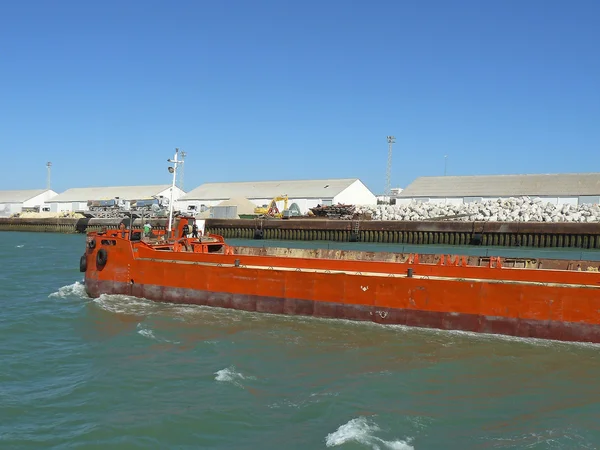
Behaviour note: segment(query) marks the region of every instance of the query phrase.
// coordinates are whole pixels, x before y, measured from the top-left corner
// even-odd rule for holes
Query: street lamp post
[[[176,180],[177,170],[177,166],[184,161],[178,160],[179,151],[179,147],[175,149],[175,154],[173,159],[166,160],[174,165],[168,167],[168,171],[173,174],[171,190],[170,195],[169,212],[168,227],[168,237],[171,238],[172,236],[172,224],[173,206],[174,208],[173,202],[174,192]]]

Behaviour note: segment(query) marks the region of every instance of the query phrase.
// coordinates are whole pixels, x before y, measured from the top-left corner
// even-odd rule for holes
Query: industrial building
[[[558,205],[567,204],[577,205],[586,203],[596,204],[600,203],[600,173],[572,173],[568,174],[540,174],[506,175],[456,176],[419,177],[401,192],[396,199],[396,204],[407,204],[412,201],[457,204],[526,196]]]
[[[235,198],[246,198],[257,206],[268,205],[274,197],[288,195],[288,206],[295,202],[303,214],[307,213],[309,209],[318,205],[347,204],[356,204],[367,205],[376,204],[376,196],[357,178],[343,179],[311,180],[240,182],[205,183],[181,197],[178,203],[178,208],[183,211],[201,211],[212,206],[216,206],[223,201]]]
[[[150,199],[163,197],[170,200],[170,195],[171,185],[150,185],[148,186],[122,186],[102,187],[72,188],[65,191],[53,198],[49,203],[51,212],[67,212],[84,211],[88,209],[88,201],[107,200],[119,199],[128,202],[135,200]],[[180,198],[185,192],[176,186],[173,195],[174,200]]]
[[[9,217],[14,214],[21,213],[25,210],[32,210],[37,209],[41,211],[45,206],[48,201],[57,195],[57,193],[50,189],[36,189],[32,190],[18,190],[0,191],[0,217]]]

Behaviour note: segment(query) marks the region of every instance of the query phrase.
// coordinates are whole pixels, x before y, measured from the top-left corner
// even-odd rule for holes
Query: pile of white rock
[[[583,223],[600,222],[600,206],[595,204],[584,204],[577,206],[567,204],[563,205],[556,205],[527,197],[513,198],[467,203],[454,205],[446,204],[412,202],[406,205],[365,205],[356,207],[356,212],[370,214],[373,220],[392,220],[415,221],[441,220],[517,222],[568,222]]]

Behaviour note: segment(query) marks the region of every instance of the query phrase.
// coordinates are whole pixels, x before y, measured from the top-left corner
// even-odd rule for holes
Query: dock
[[[489,222],[429,221],[384,221],[366,220],[362,221],[319,219],[205,219],[205,232],[221,235],[226,238],[277,240],[419,244],[426,244],[520,247],[600,249],[600,224],[592,223]],[[18,231],[72,233],[83,233],[117,228],[123,219],[74,218],[0,218],[0,231]],[[162,218],[149,221],[154,229],[166,229],[167,220]],[[139,219],[134,222],[134,226],[143,226]]]

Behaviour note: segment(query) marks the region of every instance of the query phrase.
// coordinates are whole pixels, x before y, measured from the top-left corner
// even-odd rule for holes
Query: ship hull
[[[85,285],[88,296],[97,297],[103,294],[122,294],[160,302],[206,306],[272,314],[293,315],[372,322],[384,325],[402,325],[412,327],[429,328],[504,335],[527,338],[534,338],[576,342],[600,343],[600,328],[598,324],[534,318],[441,311],[413,308],[391,307],[375,301],[371,304],[347,303],[268,295],[255,295],[221,291],[216,291],[152,284],[145,284],[96,279],[85,279]],[[435,303],[441,303],[441,298],[435,299],[435,293],[443,294],[442,290],[429,292],[427,286],[422,284],[417,289],[430,308],[440,307]],[[393,303],[401,304],[414,302],[414,292],[409,286],[407,298],[388,299]],[[547,295],[556,299],[564,298],[564,294],[549,288]],[[538,303],[540,317],[550,312],[548,308],[544,308]],[[564,303],[569,303],[562,300],[560,308],[564,308]]]
[[[148,244],[139,240],[130,240],[115,230],[89,234],[85,253],[80,260],[80,270],[84,273],[87,294],[94,298],[104,294],[121,294],[162,302],[198,305],[266,313],[364,321],[386,324],[556,340],[600,343],[600,272],[592,270],[563,270],[532,268],[504,268],[498,259],[490,258],[487,266],[470,266],[465,257],[441,257],[436,264],[419,263],[417,256],[388,255],[384,261],[367,254],[347,255],[337,254],[320,256],[313,250],[297,256],[290,249],[261,250],[227,246],[221,237],[211,236],[204,240],[180,239],[171,243]],[[184,222],[180,220],[176,235],[181,236]]]

